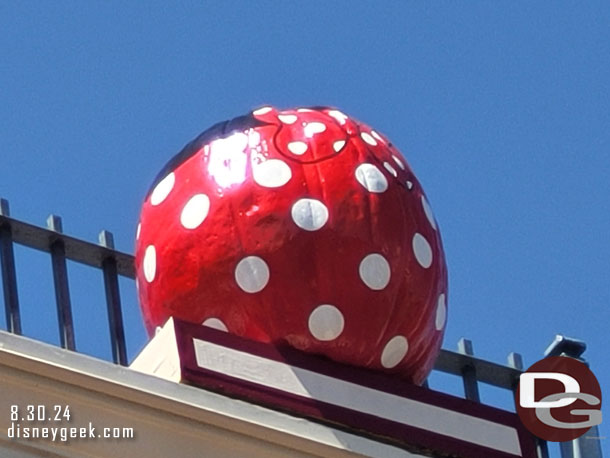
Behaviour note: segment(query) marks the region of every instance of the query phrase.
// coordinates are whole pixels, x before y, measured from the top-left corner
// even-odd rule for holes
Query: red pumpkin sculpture
[[[240,118],[215,125],[195,139],[167,164],[154,183],[143,204],[136,245],[136,268],[140,302],[149,334],[172,316],[255,340],[289,346],[347,364],[394,373],[418,384],[424,381],[432,367],[442,342],[447,312],[447,271],[438,227],[423,190],[401,153],[381,134],[337,110],[321,107],[281,111],[266,106]]]

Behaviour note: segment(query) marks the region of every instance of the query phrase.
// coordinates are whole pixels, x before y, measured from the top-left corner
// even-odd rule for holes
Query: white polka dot
[[[141,223],[138,223],[136,233],[136,240],[138,240],[140,236],[141,230]]]
[[[296,155],[302,155],[306,152],[308,147],[307,143],[300,141],[293,141],[288,144],[288,148],[290,152]]]
[[[305,125],[304,130],[305,135],[310,138],[315,134],[324,132],[326,129],[326,125],[320,122],[310,122]]]
[[[371,133],[374,138],[378,140],[383,142],[383,140],[382,138],[376,131],[372,130]]]
[[[156,273],[156,251],[154,245],[150,245],[146,248],[143,263],[143,269],[145,278],[148,283],[150,283],[155,279]]]
[[[386,191],[388,187],[388,183],[386,178],[380,170],[375,165],[367,163],[359,165],[355,172],[355,175],[358,182],[370,192],[379,193]]]
[[[428,220],[432,227],[436,230],[437,228],[434,216],[429,204],[426,198],[422,194],[421,199],[421,201],[424,212]]]
[[[336,339],[342,332],[344,328],[344,318],[339,309],[332,305],[325,304],[319,306],[310,314],[308,324],[310,332],[317,340],[324,341],[330,341]]]
[[[254,111],[253,112],[254,115],[263,115],[270,112],[272,109],[272,107],[266,106],[267,107],[263,107]]]
[[[288,125],[295,123],[297,120],[298,119],[296,115],[288,114],[290,115],[279,115],[278,117],[281,122],[285,124],[290,124]]]
[[[175,174],[172,172],[162,180],[156,185],[151,195],[150,200],[151,205],[156,206],[163,202],[173,188],[175,183]]]
[[[260,133],[253,129],[249,129],[248,134],[248,146],[251,148],[255,148],[260,145],[261,139]]]
[[[256,256],[248,256],[241,260],[236,267],[235,272],[235,279],[240,288],[246,292],[251,293],[255,293],[261,291],[267,284],[269,280],[269,269],[264,260]]]
[[[328,220],[329,214],[327,207],[319,200],[304,198],[299,200],[292,206],[291,213],[292,218],[296,225],[305,230],[310,231],[314,231],[323,227]]]
[[[339,152],[344,146],[346,142],[343,140],[338,140],[340,141],[335,141],[333,144],[333,148],[335,152]]]
[[[250,139],[255,139],[256,135],[247,135],[242,132],[235,132],[227,137],[213,140],[210,144],[209,151],[209,161],[207,167],[208,172],[214,179],[219,186],[223,188],[242,183],[246,180],[248,155],[245,151]]]
[[[226,326],[220,319],[216,318],[208,318],[201,324],[204,326],[208,327],[222,331],[227,332],[228,330]]]
[[[292,173],[290,167],[284,161],[277,159],[271,159],[257,164],[253,162],[252,167],[254,181],[261,186],[269,188],[273,188],[280,187],[287,183],[292,178]]]
[[[418,262],[421,266],[425,268],[429,268],[432,263],[433,255],[431,247],[429,243],[423,235],[416,233],[413,238],[412,243],[413,250],[416,258]]]
[[[377,145],[377,141],[369,134],[365,132],[362,132],[361,134],[361,138],[367,143],[370,145],[374,146]]]
[[[313,110],[306,108],[301,108],[297,109],[297,112],[312,112]]]
[[[361,262],[359,266],[359,274],[361,279],[370,289],[377,290],[382,290],[388,285],[391,275],[391,271],[389,263],[382,255],[375,253],[366,256]]]
[[[346,115],[341,112],[337,110],[329,110],[328,115],[332,117],[342,125],[345,124],[345,123],[348,118]]]
[[[206,194],[196,194],[186,204],[182,210],[180,220],[182,225],[187,229],[195,229],[205,220],[208,214],[210,206],[210,200]]]
[[[437,304],[436,316],[435,321],[435,326],[438,331],[442,330],[445,324],[447,311],[446,306],[446,299],[445,294],[440,294]]]
[[[413,183],[411,181],[407,180],[406,183],[407,188],[410,190],[413,188]]]
[[[388,162],[384,162],[383,164],[386,170],[395,177],[397,177],[397,172]]]
[[[406,355],[408,350],[408,341],[404,336],[398,335],[388,341],[383,350],[381,357],[381,363],[384,368],[390,369],[398,365]]]
[[[399,167],[403,170],[405,170],[405,166],[402,161],[402,160],[397,157],[398,156],[392,155],[393,160],[394,160]]]
[[[258,139],[260,142],[260,135],[255,131],[252,132],[254,133],[234,132],[227,137],[214,139],[210,144],[210,148],[211,152],[215,152],[218,154],[226,155],[235,152],[243,152],[251,139],[255,139],[258,134]]]

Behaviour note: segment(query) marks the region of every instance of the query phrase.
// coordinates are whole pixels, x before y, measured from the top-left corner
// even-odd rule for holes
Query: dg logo
[[[542,439],[559,442],[573,440],[585,434],[590,427],[600,424],[602,420],[601,405],[602,396],[600,386],[596,378],[586,365],[576,359],[560,356],[546,358],[537,362],[521,375],[516,395],[517,412],[522,422],[533,434]]]

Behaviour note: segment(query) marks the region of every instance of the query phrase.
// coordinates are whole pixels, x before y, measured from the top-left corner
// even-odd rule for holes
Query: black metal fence
[[[114,364],[128,365],[118,276],[135,279],[134,256],[114,250],[113,234],[102,230],[97,244],[74,238],[63,234],[61,217],[50,215],[45,229],[11,218],[9,212],[9,203],[4,199],[0,199],[0,255],[7,330],[16,334],[22,333],[17,282],[13,246],[18,244],[50,254],[54,283],[60,344],[64,348],[75,351],[75,333],[72,317],[72,310],[66,260],[74,261],[100,270],[105,290],[110,340]],[[458,343],[458,352],[442,349],[433,370],[457,376],[462,379],[465,398],[480,403],[479,384],[483,383],[514,392],[523,369],[522,356],[517,353],[509,353],[506,366],[474,357],[472,341],[461,339]],[[602,458],[601,449],[594,444],[576,440],[560,447],[562,458]],[[547,355],[564,355],[579,358],[586,347],[583,342],[558,336],[547,350]],[[548,450],[545,441],[538,441],[538,454],[540,458],[548,458]]]
[[[61,347],[75,351],[75,333],[72,318],[72,310],[66,260],[78,262],[101,270],[105,290],[110,338],[113,360],[116,364],[128,365],[118,277],[135,278],[133,256],[115,250],[112,233],[103,230],[99,235],[99,243],[95,244],[71,237],[63,234],[61,218],[54,215],[49,216],[46,229],[25,223],[10,217],[9,204],[5,199],[0,199],[0,255],[7,330],[16,334],[22,334],[21,320],[13,245],[18,244],[42,251],[50,254],[53,275],[60,341]]]

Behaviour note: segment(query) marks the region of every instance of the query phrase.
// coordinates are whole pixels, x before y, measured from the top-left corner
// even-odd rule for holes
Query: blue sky
[[[140,204],[150,183],[167,160],[201,131],[215,123],[268,103],[283,108],[312,105],[333,105],[387,134],[407,158],[424,187],[441,228],[449,269],[449,321],[444,347],[453,349],[460,336],[472,338],[478,356],[504,363],[508,351],[522,352],[527,367],[536,361],[557,332],[584,339],[590,347],[585,354],[605,390],[610,384],[610,360],[607,356],[610,297],[610,5],[606,2],[541,2],[516,4],[491,2],[182,2],[178,7],[152,1],[144,3],[98,2],[5,2],[0,5],[0,38],[3,50],[0,83],[0,195],[10,201],[13,217],[43,226],[49,212],[63,216],[65,232],[94,242],[101,228],[114,232],[118,250],[132,252]],[[25,334],[50,342],[57,342],[50,262],[44,255],[19,248],[17,254]],[[71,289],[79,350],[96,356],[109,357],[102,285],[98,273],[70,263]],[[146,343],[132,282],[122,281],[129,350],[131,357]]]

